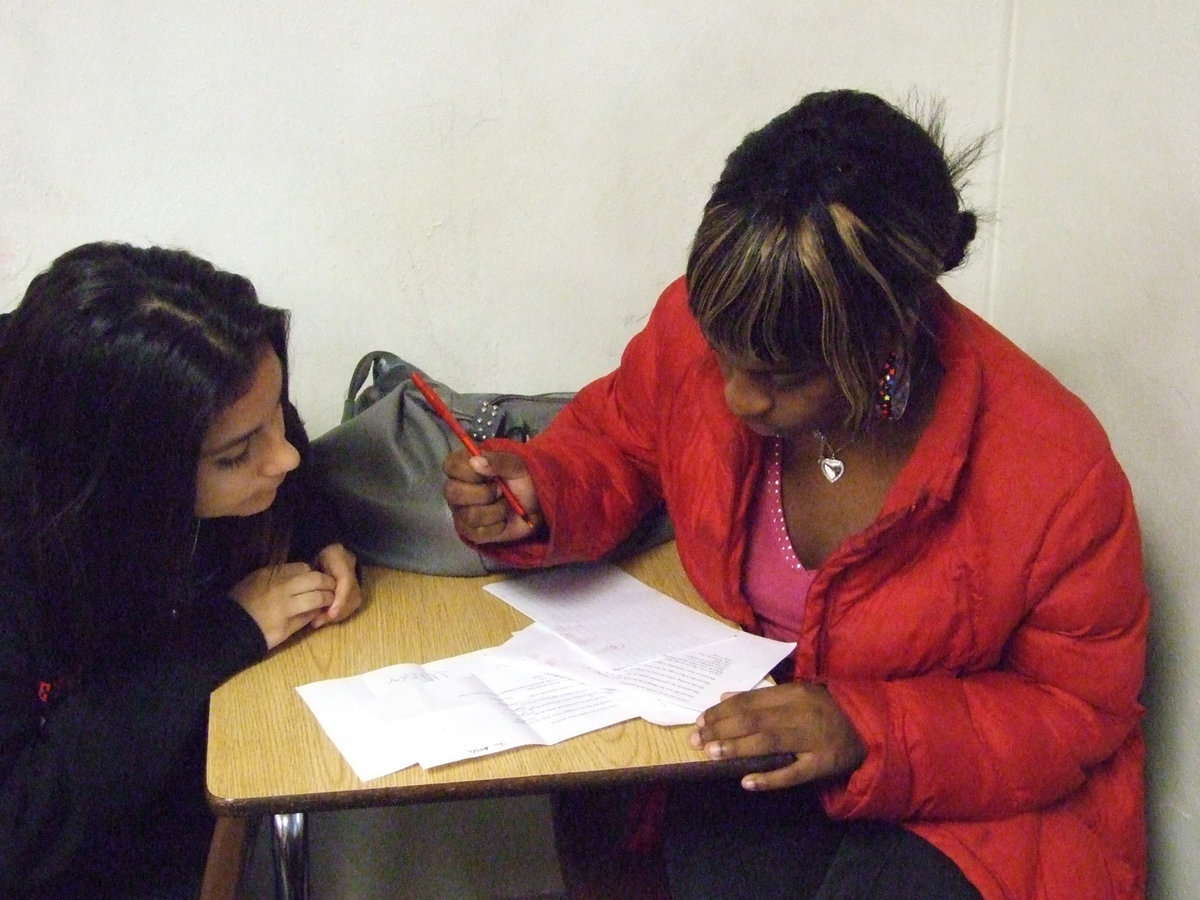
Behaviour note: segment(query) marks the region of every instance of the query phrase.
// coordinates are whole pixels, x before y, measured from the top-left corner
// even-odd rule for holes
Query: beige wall
[[[0,308],[14,300],[32,276],[67,246],[101,236],[185,246],[250,276],[267,299],[294,309],[294,391],[313,430],[322,431],[340,414],[339,393],[355,358],[376,345],[399,351],[456,388],[572,389],[610,369],[660,289],[679,272],[705,196],[728,153],[743,134],[815,88],[854,85],[896,97],[914,88],[946,96],[955,130],[969,135],[993,126],[1002,103],[1008,15],[1006,3],[745,0],[700,4],[687,0],[349,0],[334,9],[322,0],[271,0],[259,3],[165,0],[55,0],[0,5]],[[982,303],[987,266],[976,261],[966,299]],[[992,160],[979,173],[986,193],[994,182]]]
[[[348,0],[335,8],[317,0],[185,3],[180,0],[33,0],[0,4],[0,310],[15,302],[28,280],[60,250],[97,237],[185,246],[252,277],[267,300],[294,309],[294,393],[315,433],[335,423],[347,370],[361,353],[376,346],[397,350],[458,389],[572,389],[611,368],[660,288],[679,272],[701,204],[726,154],[742,135],[810,90],[850,85],[900,99],[911,90],[947,99],[951,136],[993,131],[992,152],[976,172],[970,198],[993,214],[968,267],[951,281],[951,290],[1019,341],[1097,409],[1134,484],[1144,524],[1156,609],[1149,705],[1151,816],[1158,897],[1185,897],[1200,880],[1200,787],[1200,687],[1200,481],[1197,477],[1200,205],[1199,6],[1192,0],[1011,0],[867,2],[863,0],[745,0],[699,4],[686,0]]]

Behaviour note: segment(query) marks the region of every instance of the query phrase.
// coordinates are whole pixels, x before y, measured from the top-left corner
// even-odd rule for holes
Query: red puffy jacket
[[[829,816],[899,821],[950,856],[985,897],[1079,900],[1139,897],[1144,893],[1145,865],[1140,688],[1143,676],[1148,612],[1138,525],[1128,484],[1097,421],[1080,400],[993,328],[940,291],[934,302],[938,355],[946,372],[931,421],[871,527],[847,539],[821,565],[808,596],[796,653],[796,677],[824,681],[868,747],[867,760],[845,782],[822,793]],[[743,427],[723,403],[723,380],[687,306],[682,279],[666,289],[645,329],[631,340],[616,371],[584,388],[543,434],[526,445],[499,441],[490,446],[522,454],[530,469],[549,528],[549,542],[485,547],[510,563],[531,566],[598,557],[616,544],[654,503],[665,498],[686,573],[715,611],[753,630],[755,621],[741,588],[748,516],[763,460],[763,440]]]

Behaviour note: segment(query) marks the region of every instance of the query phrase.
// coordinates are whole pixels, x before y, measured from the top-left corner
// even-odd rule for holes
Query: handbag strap
[[[369,376],[375,384],[389,370],[402,362],[400,357],[388,351],[377,350],[368,352],[358,362],[353,371],[343,405],[342,419],[343,423],[354,417],[361,409],[359,402],[359,396]]]

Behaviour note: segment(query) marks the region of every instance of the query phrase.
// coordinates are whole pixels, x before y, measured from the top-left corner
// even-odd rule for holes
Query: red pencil
[[[413,371],[411,375],[412,380],[431,407],[450,427],[472,456],[482,456],[480,449],[459,422],[445,403],[418,371]],[[512,510],[524,521],[532,527],[532,521],[513,492],[502,478],[496,478],[495,481]]]

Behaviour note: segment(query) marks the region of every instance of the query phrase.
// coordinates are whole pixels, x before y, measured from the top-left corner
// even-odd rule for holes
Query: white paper
[[[486,584],[485,589],[611,668],[621,668],[668,654],[727,639],[736,630],[655,590],[613,565],[563,566]]]
[[[727,692],[753,689],[795,646],[745,633],[683,605],[650,588],[613,566],[556,569],[494,583],[485,588],[536,621],[499,646],[420,665],[399,663],[352,677],[311,683],[296,689],[360,779],[368,781],[418,763],[426,768],[533,744],[551,744],[636,717],[661,725],[689,724]]]
[[[794,649],[794,645],[730,629],[725,640],[614,670],[598,667],[590,656],[539,623],[534,623],[491,652],[518,665],[544,667],[599,685],[618,686],[647,694],[656,702],[670,704],[692,712],[689,721],[719,701],[722,694],[751,689],[761,681],[764,672],[768,672]]]
[[[413,739],[417,736],[409,717],[389,716],[385,708],[381,715],[380,694],[375,691],[367,675],[322,681],[299,686],[297,690],[314,714],[323,729],[361,780],[366,781],[417,763],[418,747]],[[409,701],[404,695],[411,681],[395,687],[397,709],[401,708]]]
[[[617,691],[586,683],[550,671],[513,667],[500,659],[490,660],[485,650],[420,666],[405,664],[376,670],[357,676],[311,683],[296,688],[322,727],[359,778],[365,782],[418,763],[426,768],[533,744],[551,744],[639,716],[638,709]]]
[[[546,669],[511,666],[489,650],[468,658],[460,657],[428,664],[431,668],[442,672],[469,669],[509,708],[539,736],[537,743],[551,744],[636,717],[639,713],[611,686],[589,683]]]

